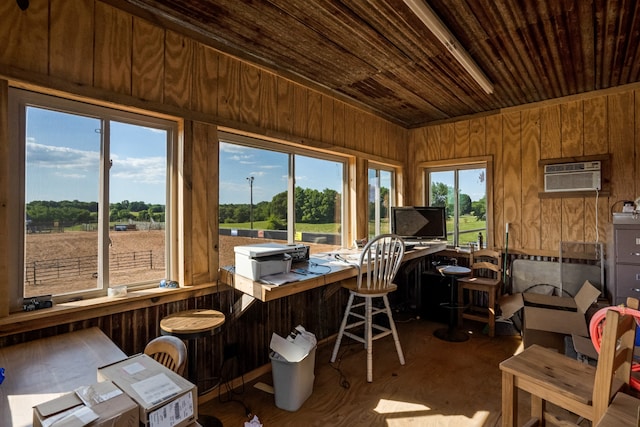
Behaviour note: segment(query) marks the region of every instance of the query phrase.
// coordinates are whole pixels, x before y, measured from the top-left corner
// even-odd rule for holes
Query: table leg
[[[458,314],[456,313],[461,307],[458,307],[456,294],[457,286],[457,281],[455,276],[450,276],[450,298],[448,306],[449,313],[448,326],[447,328],[442,328],[438,329],[434,332],[434,336],[445,341],[454,342],[463,342],[469,340],[469,335],[463,331],[456,328]]]
[[[517,389],[515,386],[514,376],[511,374],[504,371],[502,373],[502,427],[515,427],[517,420],[517,412],[518,402]]]

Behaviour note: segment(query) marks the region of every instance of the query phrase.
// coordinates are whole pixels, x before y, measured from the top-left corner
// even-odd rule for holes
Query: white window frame
[[[388,210],[397,205],[397,171],[394,167],[371,161],[368,163],[367,174],[367,193],[371,184],[368,179],[370,169],[376,172],[375,194],[375,200],[379,200],[380,196],[380,172],[383,171],[391,174],[391,188],[389,188],[389,195],[390,197]],[[377,202],[375,206],[376,211],[374,217],[374,225],[375,229],[374,231],[375,235],[381,234],[381,227],[380,229],[381,218]],[[367,228],[368,230],[369,213],[367,211]],[[367,196],[367,209],[369,206],[369,201]]]
[[[180,124],[178,119],[173,120],[157,117],[151,113],[147,114],[135,113],[99,105],[89,102],[68,99],[46,94],[10,87],[9,92],[9,135],[10,147],[9,154],[16,169],[12,173],[12,180],[9,211],[9,222],[18,226],[10,227],[9,240],[15,247],[21,249],[13,252],[12,267],[9,276],[14,284],[10,291],[10,311],[22,309],[24,285],[25,176],[26,108],[30,106],[82,116],[90,117],[103,121],[115,121],[165,130],[168,136],[167,157],[167,180],[165,214],[166,233],[165,240],[166,277],[178,277],[178,248],[176,243],[178,210],[177,156]],[[55,302],[106,296],[109,288],[109,278],[108,263],[103,262],[109,257],[109,203],[100,203],[109,193],[109,180],[103,178],[103,174],[108,173],[109,157],[103,155],[109,146],[105,141],[109,136],[108,125],[102,137],[100,182],[99,197],[100,212],[99,217],[98,260],[99,276],[102,280],[95,289],[54,296]],[[157,286],[157,282],[126,285],[136,288]]]
[[[471,158],[457,159],[420,163],[419,166],[422,170],[424,187],[422,204],[428,205],[431,199],[431,189],[430,172],[454,171],[468,169],[481,168],[485,168],[486,198],[486,232],[484,238],[486,247],[491,247],[493,244],[493,214],[492,179],[493,160],[491,156],[480,156]],[[458,222],[454,220],[454,229],[452,233],[454,237],[454,245],[458,247]],[[456,194],[454,201],[456,213],[458,208],[459,194]],[[459,192],[456,172],[455,192]]]

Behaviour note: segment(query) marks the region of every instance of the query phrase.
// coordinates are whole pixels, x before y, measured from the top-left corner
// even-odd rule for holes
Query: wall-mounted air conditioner
[[[588,162],[566,163],[545,165],[544,173],[544,182],[545,192],[589,191],[601,190],[601,161],[590,161]]]

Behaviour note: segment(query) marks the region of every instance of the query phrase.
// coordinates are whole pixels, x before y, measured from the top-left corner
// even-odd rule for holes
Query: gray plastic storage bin
[[[312,393],[315,376],[314,371],[316,346],[314,346],[307,356],[299,362],[289,362],[274,352],[270,352],[275,400],[275,404],[278,408],[290,411],[297,411]]]

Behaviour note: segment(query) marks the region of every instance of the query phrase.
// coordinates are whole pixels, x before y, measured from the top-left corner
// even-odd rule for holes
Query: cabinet
[[[614,231],[613,235],[614,239],[614,282],[611,288],[612,294],[612,304],[616,305],[625,303],[627,297],[640,298],[640,217],[637,215],[615,215],[613,223]]]

